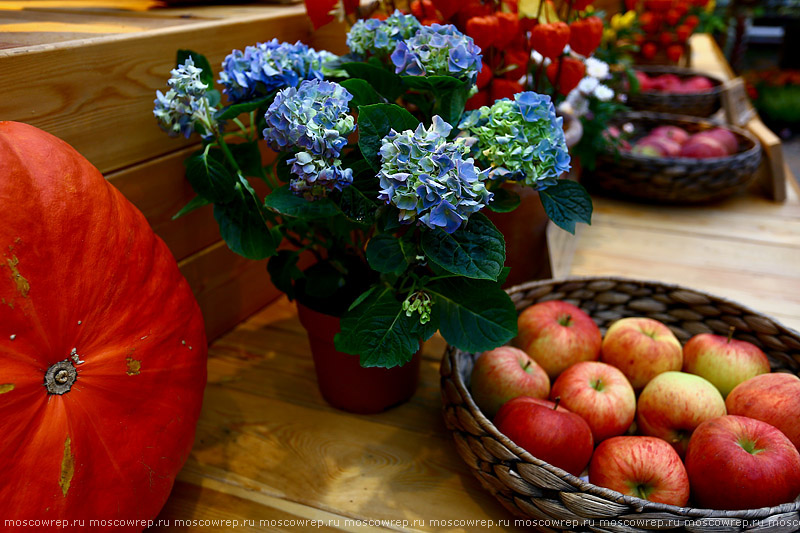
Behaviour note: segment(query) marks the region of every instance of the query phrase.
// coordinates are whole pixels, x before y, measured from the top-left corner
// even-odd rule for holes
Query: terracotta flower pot
[[[334,346],[334,335],[340,331],[340,321],[338,317],[320,313],[298,303],[297,307],[299,320],[307,332],[315,367],[319,389],[325,401],[335,408],[354,413],[371,414],[380,412],[409,400],[416,390],[418,384],[420,364],[420,352],[414,355],[411,361],[405,365],[389,369],[381,368],[364,368],[359,365],[359,356],[337,352]]]

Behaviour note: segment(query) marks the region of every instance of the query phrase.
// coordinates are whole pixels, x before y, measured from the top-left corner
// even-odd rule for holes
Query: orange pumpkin
[[[0,516],[5,520],[84,519],[87,531],[91,520],[148,520],[156,516],[168,497],[175,477],[190,453],[206,380],[206,338],[199,308],[169,249],[152,231],[142,214],[101,176],[100,172],[65,142],[34,127],[19,123],[0,121],[0,341]],[[141,531],[144,526],[104,522],[108,527],[94,527],[90,530]],[[11,526],[11,530],[31,531],[37,528]]]

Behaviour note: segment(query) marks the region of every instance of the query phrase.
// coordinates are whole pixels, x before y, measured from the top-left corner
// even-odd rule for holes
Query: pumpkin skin
[[[168,248],[153,232],[142,214],[75,150],[60,139],[27,124],[0,121],[0,341],[0,516],[4,519],[54,519],[85,520],[85,531],[91,519],[153,519],[163,507],[177,474],[190,453],[206,381],[206,340],[200,308]],[[57,395],[47,389],[46,370],[64,360],[54,382],[69,381],[70,366],[78,376],[68,391]],[[141,531],[146,525],[95,527],[91,530]]]

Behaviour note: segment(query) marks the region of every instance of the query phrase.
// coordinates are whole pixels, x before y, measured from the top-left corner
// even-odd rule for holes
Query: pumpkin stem
[[[44,381],[45,386],[49,394],[63,395],[70,390],[77,378],[77,372],[75,368],[68,359],[54,364],[46,371]]]

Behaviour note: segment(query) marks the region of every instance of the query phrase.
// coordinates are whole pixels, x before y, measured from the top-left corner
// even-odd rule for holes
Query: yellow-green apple
[[[620,319],[611,324],[602,341],[601,360],[621,370],[636,391],[641,390],[652,378],[663,372],[681,370],[683,359],[681,344],[669,328],[661,322],[645,317],[629,317]]]
[[[695,431],[690,441],[685,461],[693,500],[701,507],[713,509],[751,509],[774,506],[794,500],[800,493],[800,453],[781,431],[765,422],[746,417],[730,415],[703,422]]]
[[[621,435],[630,427],[635,415],[636,401],[634,390],[623,373],[614,367],[602,362],[588,361],[574,364],[564,371],[553,384],[550,395],[551,399],[560,398],[561,405],[585,419],[592,432],[594,442],[598,443],[610,437]]]
[[[517,345],[531,356],[547,373],[550,378],[554,379],[564,370],[576,362],[598,360],[602,338],[601,332],[589,315],[576,306],[564,301],[553,300],[538,303],[525,309],[518,317],[518,330]]]
[[[611,489],[626,495],[660,503],[679,506],[685,506],[688,501],[690,490],[689,480],[685,467],[675,450],[665,440],[648,436],[617,436],[604,441],[595,449],[589,468],[589,481],[593,484]]]
[[[517,397],[505,403],[498,412],[494,420],[495,426],[516,444],[537,458],[577,476],[581,474],[590,460],[594,445],[590,428],[584,419],[553,402],[527,397]]]
[[[725,398],[735,386],[757,375],[768,373],[770,369],[769,362],[763,351],[753,344],[746,341],[734,340],[732,334],[727,337],[706,333],[695,335],[683,346],[683,371],[698,375],[706,379],[716,386]]]
[[[779,372],[756,376],[742,383],[733,389],[726,399],[726,404],[729,414],[745,416],[763,421],[776,427],[786,435],[799,451],[800,449],[800,378],[791,374]]]
[[[487,417],[491,419],[505,402],[517,396],[528,396],[546,399],[550,390],[550,381],[545,371],[522,350],[509,346],[504,346],[482,353],[476,360],[471,376],[471,391],[474,400]]]
[[[693,431],[704,421],[726,415],[725,402],[717,388],[705,379],[699,376],[682,372],[670,371],[658,375],[645,386],[639,397],[637,405],[637,426],[641,434],[657,437],[663,439],[672,445],[682,458],[685,454],[686,448]]]

